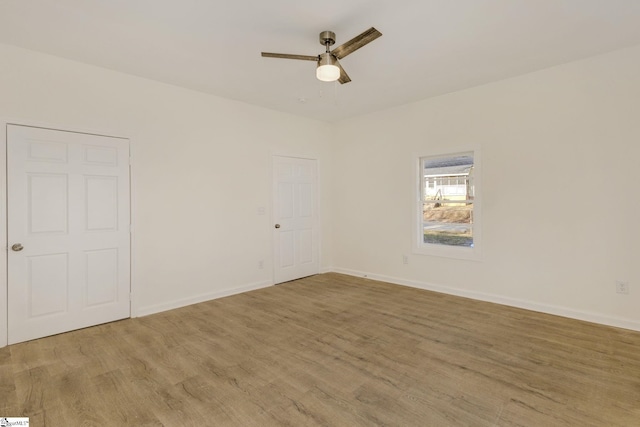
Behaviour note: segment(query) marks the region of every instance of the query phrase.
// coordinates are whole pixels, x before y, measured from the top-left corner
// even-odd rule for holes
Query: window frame
[[[420,255],[433,256],[476,261],[480,261],[482,252],[482,235],[481,231],[482,217],[481,209],[482,197],[482,167],[480,147],[464,147],[464,148],[439,152],[435,151],[413,156],[412,162],[414,171],[413,176],[413,209],[412,218],[412,253]],[[450,157],[465,154],[473,154],[474,179],[473,218],[472,228],[473,242],[473,247],[428,243],[424,243],[423,216],[422,212],[423,206],[423,198],[421,194],[423,190],[424,172],[422,168],[423,158]]]

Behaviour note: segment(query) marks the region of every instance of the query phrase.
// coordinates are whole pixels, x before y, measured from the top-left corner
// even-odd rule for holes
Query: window
[[[478,181],[477,176],[477,157],[474,151],[454,154],[420,157],[418,170],[419,178],[419,197],[417,205],[417,252],[438,255],[460,255],[464,258],[473,257],[478,245],[477,202]]]

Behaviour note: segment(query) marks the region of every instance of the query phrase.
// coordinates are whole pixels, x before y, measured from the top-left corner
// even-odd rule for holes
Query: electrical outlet
[[[629,294],[629,286],[628,282],[620,281],[616,281],[616,293],[621,294]]]
[[[407,255],[403,255],[402,260],[405,265],[409,263],[408,257]]]
[[[259,269],[263,269],[264,267],[264,261],[262,260],[261,259],[258,263],[258,267]]]

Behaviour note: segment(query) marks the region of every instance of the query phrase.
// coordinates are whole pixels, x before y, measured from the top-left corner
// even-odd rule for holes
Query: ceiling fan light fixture
[[[339,67],[337,65],[337,59],[330,53],[325,53],[320,55],[320,57],[316,71],[316,75],[317,79],[321,81],[330,82],[338,80],[340,77],[341,72]]]

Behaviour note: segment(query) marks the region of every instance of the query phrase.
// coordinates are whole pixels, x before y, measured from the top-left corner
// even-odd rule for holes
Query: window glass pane
[[[423,229],[424,243],[473,247],[473,242],[472,229],[473,205],[464,203],[438,203],[426,202],[423,206]]]
[[[428,244],[438,244],[454,246],[473,247],[473,202],[475,189],[473,183],[473,152],[455,155],[435,157],[425,157],[421,159],[422,171],[421,181],[427,183],[422,194],[422,225],[423,243]]]

